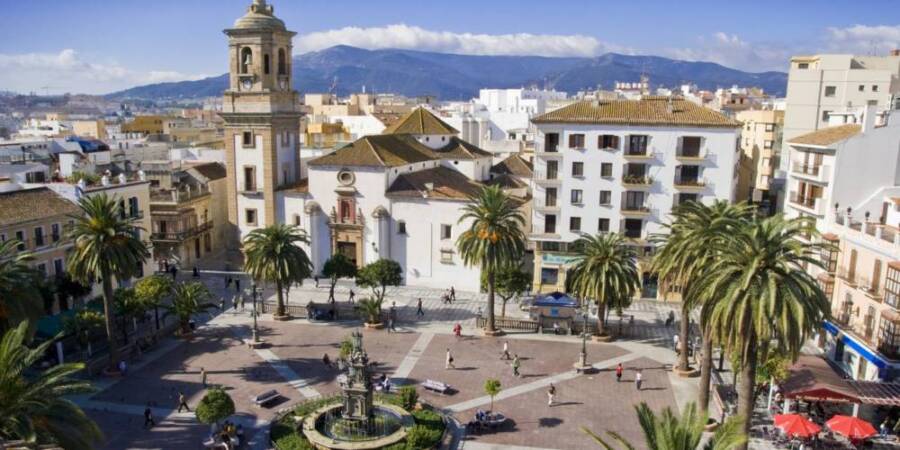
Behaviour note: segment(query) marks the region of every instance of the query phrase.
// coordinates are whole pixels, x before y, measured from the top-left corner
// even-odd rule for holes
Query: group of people
[[[244,431],[242,425],[238,424],[236,425],[230,421],[226,420],[221,429],[217,437],[221,444],[225,449],[230,450],[238,447],[242,444],[244,437]]]
[[[441,296],[442,304],[452,304],[456,299],[456,294],[455,289],[452,285],[448,290],[444,291],[444,292]]]

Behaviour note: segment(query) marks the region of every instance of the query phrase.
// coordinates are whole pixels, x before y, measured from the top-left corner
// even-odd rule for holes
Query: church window
[[[286,75],[287,73],[285,53],[284,49],[278,49],[278,62],[277,60],[278,67],[278,75]]]
[[[270,72],[270,57],[267,53],[266,55],[265,53],[263,61],[264,69],[264,74],[268,75]]]
[[[257,224],[257,210],[255,209],[251,209],[247,208],[249,209],[245,209],[245,221],[247,225],[252,226],[256,226]]]
[[[407,234],[406,225],[405,221],[398,221],[397,224],[397,230],[398,234]]]
[[[242,139],[242,143],[243,147],[248,148],[253,148],[254,146],[254,140],[253,133],[249,131],[244,131],[243,134]]]
[[[252,65],[252,51],[249,47],[245,47],[241,50],[240,59],[240,63],[241,73],[245,74],[249,73]]]

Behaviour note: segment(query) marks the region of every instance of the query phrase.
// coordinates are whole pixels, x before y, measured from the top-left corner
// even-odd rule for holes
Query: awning
[[[789,369],[790,375],[781,385],[782,392],[785,398],[818,401],[859,403],[860,399],[856,390],[834,370],[826,360],[820,357],[812,355],[801,355],[793,366]]]
[[[861,403],[867,404],[891,406],[900,406],[900,384],[869,381],[848,381],[849,385],[859,392],[859,396]]]
[[[565,307],[578,308],[578,301],[567,294],[557,291],[538,297],[533,304],[534,306],[551,307]]]

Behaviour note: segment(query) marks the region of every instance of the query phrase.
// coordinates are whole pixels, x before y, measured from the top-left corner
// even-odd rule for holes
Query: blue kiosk
[[[540,333],[547,329],[553,330],[557,329],[561,332],[571,334],[573,326],[573,321],[577,319],[579,308],[579,301],[575,298],[565,293],[559,291],[538,296],[532,304],[531,312],[531,316],[537,318]]]

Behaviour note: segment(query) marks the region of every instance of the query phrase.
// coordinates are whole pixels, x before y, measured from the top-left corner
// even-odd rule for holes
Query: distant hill
[[[703,89],[713,90],[719,87],[742,86],[758,86],[775,95],[785,95],[787,75],[781,72],[750,73],[707,62],[690,62],[654,56],[639,56],[610,53],[594,58],[515,56],[478,56],[391,49],[368,50],[347,46],[337,46],[295,57],[293,67],[294,85],[301,92],[326,92],[337,78],[337,94],[342,95],[361,91],[364,85],[368,92],[390,92],[408,96],[435,95],[444,100],[462,100],[474,97],[480,88],[510,88],[532,85],[557,89],[571,93],[600,86],[610,90],[616,81],[638,81],[642,73],[647,74],[654,86],[674,87],[685,82],[693,82]],[[154,100],[219,96],[227,87],[227,73],[220,76],[193,81],[161,83],[136,87],[106,95],[111,99],[145,99]]]

